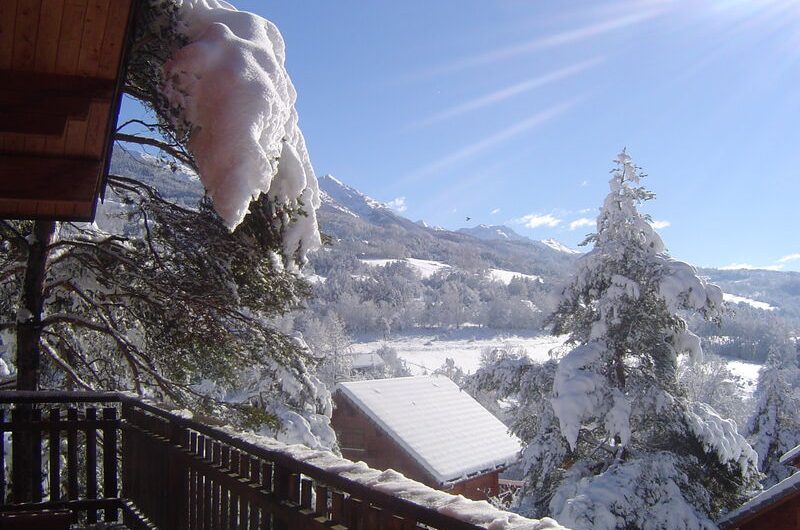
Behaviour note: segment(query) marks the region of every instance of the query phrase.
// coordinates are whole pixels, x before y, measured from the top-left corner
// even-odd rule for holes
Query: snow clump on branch
[[[238,10],[222,0],[178,0],[179,32],[186,37],[188,44],[177,50],[164,65],[164,95],[178,115],[174,117],[176,126],[188,125],[190,132],[188,147],[196,161],[200,178],[214,204],[214,208],[229,228],[233,229],[243,221],[252,200],[266,192],[276,211],[276,225],[282,236],[284,259],[293,266],[295,258],[302,265],[307,252],[320,246],[320,239],[315,212],[321,203],[317,179],[311,165],[295,108],[296,92],[284,66],[285,50],[283,39],[275,25],[259,16]]]

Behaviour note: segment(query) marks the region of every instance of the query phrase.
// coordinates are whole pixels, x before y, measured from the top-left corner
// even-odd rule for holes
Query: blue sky
[[[606,193],[611,160],[624,145],[649,176],[643,183],[658,195],[644,209],[664,226],[659,230],[673,256],[704,267],[737,264],[800,270],[800,22],[800,0],[629,0],[625,1],[509,0],[304,0],[232,1],[238,8],[259,13],[277,24],[287,44],[287,66],[297,89],[300,120],[317,174],[330,173],[376,199],[393,202],[407,217],[452,229],[480,224],[506,224],[536,240],[553,237],[574,247],[587,232]]]

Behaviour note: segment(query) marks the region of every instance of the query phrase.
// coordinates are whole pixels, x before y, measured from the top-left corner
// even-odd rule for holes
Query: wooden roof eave
[[[0,218],[23,218],[88,221],[95,217],[97,201],[105,187],[133,33],[136,10],[140,0],[77,0],[68,2],[55,0],[0,0]]]

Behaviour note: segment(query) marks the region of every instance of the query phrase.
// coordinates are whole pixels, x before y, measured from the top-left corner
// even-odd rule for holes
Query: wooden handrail
[[[117,511],[121,508],[127,525],[138,528],[208,528],[212,521],[230,520],[238,528],[261,528],[265,517],[270,518],[274,530],[298,526],[308,529],[327,529],[338,524],[344,528],[370,527],[381,518],[386,529],[412,529],[420,525],[443,530],[484,530],[479,526],[459,520],[428,507],[380,491],[284,453],[246,441],[224,430],[179,415],[125,394],[116,393],[0,391],[0,403],[18,406],[52,404],[71,407],[67,419],[58,413],[43,417],[38,412],[28,425],[0,420],[0,432],[31,432],[40,438],[54,436],[57,441],[61,430],[67,430],[70,452],[66,462],[73,478],[77,459],[75,432],[103,433],[103,460],[99,462],[92,441],[89,461],[103,466],[105,481],[101,490],[94,483],[87,496],[100,498],[77,499],[76,479],[70,478],[69,497],[55,501],[83,507],[90,515],[102,509],[108,522],[117,520]],[[75,404],[87,405],[87,413],[79,417]],[[102,417],[97,417],[93,404],[104,404]],[[316,504],[312,507],[312,489],[316,494]],[[118,450],[121,454],[121,469],[118,469]],[[51,451],[51,463],[57,460],[56,454]],[[121,409],[121,419],[116,413],[118,404]]]

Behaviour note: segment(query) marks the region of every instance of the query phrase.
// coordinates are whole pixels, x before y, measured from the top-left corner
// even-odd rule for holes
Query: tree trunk
[[[30,244],[24,280],[22,296],[17,326],[17,390],[37,390],[39,385],[41,323],[43,308],[44,296],[43,291],[48,248],[55,232],[55,221],[36,221],[33,234],[35,240]]]
[[[33,235],[34,239],[30,244],[16,329],[17,347],[17,390],[37,390],[39,385],[41,324],[44,299],[44,282],[48,249],[55,231],[55,221],[35,221]],[[12,493],[14,502],[26,502],[41,498],[42,490],[42,480],[34,478],[40,474],[33,474],[34,451],[40,450],[32,443],[32,432],[17,431],[12,433],[12,470]],[[32,406],[23,404],[16,407],[14,420],[24,423],[32,421]]]

